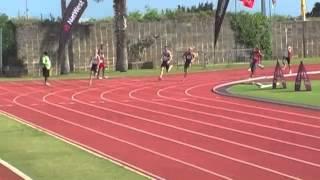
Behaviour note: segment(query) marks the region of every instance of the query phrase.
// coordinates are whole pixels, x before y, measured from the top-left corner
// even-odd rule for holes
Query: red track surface
[[[27,122],[47,130],[87,148],[107,156],[156,178],[173,179],[223,179],[262,180],[299,179],[316,180],[320,179],[320,112],[309,110],[220,96],[211,92],[212,87],[223,82],[242,79],[248,77],[247,72],[240,70],[193,74],[183,83],[181,76],[171,76],[160,82],[152,78],[130,79],[119,79],[100,81],[96,81],[92,87],[87,87],[88,82],[83,80],[73,81],[52,81],[52,87],[43,87],[40,82],[26,82],[22,83],[10,82],[1,84],[0,103],[0,109],[8,113],[21,118]],[[271,70],[263,70],[260,75],[269,75]],[[308,70],[319,70],[319,67],[308,67]]]
[[[18,175],[13,172],[9,169],[1,164],[0,165],[0,180],[23,180],[23,178],[22,178]]]

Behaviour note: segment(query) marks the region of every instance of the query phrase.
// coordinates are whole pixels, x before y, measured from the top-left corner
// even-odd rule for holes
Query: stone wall
[[[199,57],[197,63],[203,64],[212,63],[240,62],[248,61],[248,55],[250,50],[234,43],[234,33],[230,27],[229,19],[225,19],[218,42],[216,52],[216,57],[213,59],[213,40],[214,24],[212,18],[198,20],[192,20],[188,22],[169,21],[161,22],[139,23],[128,22],[128,48],[133,47],[142,41],[151,38],[151,43],[150,47],[140,50],[139,58],[129,57],[129,63],[146,62],[152,62],[154,66],[159,66],[162,47],[167,44],[174,54],[174,64],[183,64],[182,53],[190,46],[195,47],[199,53]],[[53,62],[54,68],[53,73],[57,74],[59,70],[57,64],[57,54],[59,35],[59,24],[24,24],[17,27],[16,34],[18,54],[18,59],[23,61],[27,68],[29,74],[37,76],[40,75],[39,60],[43,51],[48,51]],[[115,42],[112,23],[97,23],[95,24],[81,25],[77,26],[72,36],[73,46],[69,48],[72,56],[73,62],[72,64],[75,71],[85,71],[89,70],[89,60],[93,56],[97,46],[104,43],[104,50],[110,65],[109,68],[113,69],[115,62]],[[292,45],[295,56],[302,57],[303,53],[303,26],[303,22],[282,22],[273,24],[272,33],[272,39],[273,57],[282,57],[286,49],[286,45]],[[313,21],[311,22],[305,22],[305,56],[320,56],[319,47],[320,34],[318,33],[320,29],[320,21]]]
[[[307,57],[316,57],[320,56],[320,34],[318,33],[320,30],[320,21],[316,20],[311,20],[313,21],[308,21],[304,22],[300,21],[296,21],[276,23],[273,24],[272,43],[272,49],[274,57],[279,57],[283,56],[283,55],[286,50],[288,45],[293,46],[293,52],[296,57],[303,57],[304,54]],[[304,46],[306,48],[303,48],[303,44]]]

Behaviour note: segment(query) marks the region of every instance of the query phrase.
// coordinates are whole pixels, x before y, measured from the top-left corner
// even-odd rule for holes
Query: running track
[[[23,178],[22,178],[16,174],[6,167],[1,164],[0,165],[0,180],[23,180]]]
[[[40,81],[20,82],[9,82],[0,84],[0,110],[21,119],[27,123],[47,131],[123,164],[157,179],[211,179],[269,180],[296,179],[316,180],[320,179],[320,112],[316,111],[220,96],[211,92],[213,86],[229,81],[243,79],[248,76],[246,70],[230,70],[217,72],[192,74],[186,81],[181,81],[182,76],[169,76],[163,81],[158,81],[154,78],[130,78],[95,81],[93,86],[88,88],[86,80],[61,81],[51,81],[53,87],[44,87]],[[260,75],[271,75],[271,70],[260,71]],[[308,70],[319,70],[319,67],[313,66]]]

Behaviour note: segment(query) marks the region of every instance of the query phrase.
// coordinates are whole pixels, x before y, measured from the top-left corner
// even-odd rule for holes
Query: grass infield
[[[22,124],[1,114],[0,115],[0,158],[8,162],[12,165],[25,173],[33,179],[44,179],[49,180],[64,179],[73,180],[102,179],[133,180],[148,179],[135,173],[104,159],[92,155],[76,147],[59,140],[44,133]]]
[[[272,87],[270,87],[262,89],[255,85],[241,84],[233,86],[227,89],[231,94],[246,96],[260,98],[273,100],[288,103],[292,103],[304,105],[309,105],[314,106],[318,108],[320,108],[319,100],[320,98],[320,81],[316,80],[312,80],[314,81],[311,81],[312,87],[312,92],[304,91],[304,86],[302,82],[302,91],[298,92],[294,92],[294,82],[290,81],[291,82],[287,82],[287,89],[272,89]]]

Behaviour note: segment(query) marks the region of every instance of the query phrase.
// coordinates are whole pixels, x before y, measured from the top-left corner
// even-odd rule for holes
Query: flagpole
[[[266,9],[266,7],[265,0],[261,0],[261,11],[264,16],[267,16]]]
[[[236,39],[235,40],[235,61],[237,61],[238,53],[238,45]],[[233,1],[235,2],[234,6],[235,4],[235,17],[237,14],[237,0]]]
[[[269,15],[271,19],[272,13],[272,5],[271,0],[269,0]]]
[[[306,21],[306,0],[301,0],[301,12],[302,20],[305,21]]]
[[[302,31],[303,40],[302,38],[303,43],[302,41],[303,53],[303,58],[306,57],[306,53],[305,40],[305,29],[306,13],[306,6],[305,4],[306,0],[301,0],[301,8],[302,24],[302,28],[303,32]]]
[[[269,0],[269,9],[270,23],[270,30],[271,36],[270,34],[271,42],[271,60],[272,58],[272,53],[273,55],[272,51],[273,37],[273,32],[272,34],[273,30],[273,21],[272,12],[272,8],[274,8],[274,6],[272,5],[274,5],[271,0]]]

